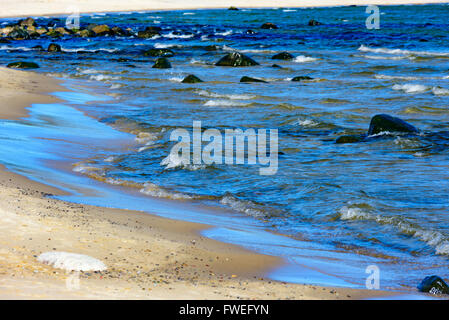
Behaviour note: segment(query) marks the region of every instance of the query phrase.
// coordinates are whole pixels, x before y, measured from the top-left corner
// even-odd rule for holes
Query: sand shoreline
[[[356,299],[392,295],[396,293],[390,292],[291,284],[262,278],[266,272],[283,264],[280,258],[253,253],[240,247],[205,238],[198,233],[210,226],[162,218],[145,213],[75,204],[49,198],[49,195],[60,194],[59,190],[33,181],[8,171],[2,167],[0,171],[1,208],[0,215],[0,299],[209,299]],[[26,114],[26,107],[38,97],[40,102],[52,103],[56,99],[44,93],[53,90],[65,90],[57,80],[34,73],[0,68],[0,79],[3,84],[0,90],[0,96],[6,101],[15,101],[20,95],[21,99],[5,111],[5,104],[0,112],[1,118],[16,119]],[[73,290],[66,287],[66,281],[70,275],[64,271],[39,263],[35,257],[46,251],[64,251],[90,255],[105,262],[109,268],[104,273],[81,273],[80,289]]]
[[[69,15],[75,12],[86,13],[122,12],[133,11],[156,11],[179,10],[212,9],[225,9],[231,6],[239,8],[284,8],[331,7],[356,5],[358,6],[379,5],[428,4],[439,4],[448,2],[437,0],[392,0],[388,1],[384,0],[325,0],[318,3],[314,0],[305,0],[301,1],[283,0],[276,1],[268,0],[249,1],[237,0],[231,1],[225,4],[221,1],[214,0],[208,1],[197,1],[189,3],[182,1],[176,0],[168,2],[152,1],[134,0],[127,1],[111,0],[106,3],[100,0],[86,1],[88,0],[80,0],[74,1],[68,0],[64,0],[56,2],[49,0],[23,0],[19,2],[12,2],[4,0],[0,0],[0,5],[3,9],[0,13],[0,17],[16,17],[33,16],[56,15]]]

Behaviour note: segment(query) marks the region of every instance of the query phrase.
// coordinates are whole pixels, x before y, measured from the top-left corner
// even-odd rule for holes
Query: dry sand
[[[298,285],[272,281],[263,278],[265,273],[283,263],[279,258],[252,253],[239,247],[204,238],[198,232],[209,226],[162,218],[144,213],[74,204],[48,198],[52,194],[60,194],[59,190],[32,181],[8,171],[0,167],[0,299],[223,299],[355,299],[393,294],[387,292]],[[29,72],[0,68],[0,118],[14,119],[25,114],[25,109],[32,102],[51,102],[56,100],[43,92],[66,90],[59,86],[57,80]],[[36,256],[49,251],[63,251],[88,255],[103,261],[109,269],[100,273],[90,272],[81,273],[79,288],[65,285],[73,276],[64,271],[38,262]]]
[[[283,7],[307,7],[330,6],[382,4],[383,5],[406,4],[441,3],[446,2],[439,0],[351,0],[303,0],[299,1],[289,0],[254,0],[250,1],[246,0],[221,1],[217,0],[199,1],[188,1],[174,0],[170,1],[152,0],[110,0],[106,1],[102,0],[22,0],[18,1],[0,0],[0,16],[3,17],[35,16],[57,14],[70,14],[76,11],[81,12],[110,12],[133,11],[156,10],[193,9],[216,8],[227,8],[231,6],[242,8]]]

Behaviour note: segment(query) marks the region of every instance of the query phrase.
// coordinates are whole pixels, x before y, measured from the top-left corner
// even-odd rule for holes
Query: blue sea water
[[[154,209],[144,199],[175,200],[188,221],[210,222],[217,227],[203,232],[206,236],[243,245],[258,251],[284,257],[289,264],[271,274],[274,279],[323,284],[364,286],[366,266],[375,264],[380,267],[384,286],[391,288],[414,287],[424,276],[435,273],[448,278],[449,232],[448,198],[449,90],[449,5],[424,5],[420,6],[380,6],[380,30],[365,29],[366,7],[222,10],[173,11],[82,15],[80,24],[98,23],[140,30],[148,26],[162,27],[161,36],[145,39],[135,37],[45,38],[0,44],[0,64],[21,60],[33,60],[41,66],[37,71],[68,80],[75,92],[86,90],[103,97],[94,101],[78,93],[59,95],[77,108],[38,105],[31,108],[31,118],[20,122],[2,121],[0,161],[20,172],[52,180],[58,186],[57,172],[43,174],[50,162],[64,161],[73,167],[74,183],[119,186],[139,193],[144,200],[130,201],[125,207],[150,211]],[[169,140],[172,129],[183,128],[191,131],[193,121],[201,121],[204,128],[228,129],[270,128],[279,130],[279,170],[274,176],[261,176],[256,165],[197,165],[177,166],[166,159],[174,143]],[[398,116],[419,128],[424,134],[416,136],[392,136],[356,144],[334,144],[340,135],[366,132],[372,116],[380,112]],[[244,53],[261,64],[253,67],[231,68],[213,66],[221,57],[234,50]],[[151,69],[154,59],[142,53],[151,48],[169,48],[176,54],[170,59],[173,69]],[[61,152],[61,145],[42,146],[32,138],[41,135],[51,140],[58,137],[79,142],[70,152]],[[46,48],[51,41],[62,45],[63,53],[50,53],[32,49],[38,44]],[[180,81],[188,74],[194,74],[206,82],[185,85]],[[271,60],[272,55],[286,51],[294,55],[291,61]],[[239,83],[241,76],[261,78],[269,83]],[[71,200],[96,204],[102,202],[91,197],[77,195]],[[11,140],[18,131],[24,150],[11,152],[18,145]],[[215,217],[214,210],[193,214],[198,204],[220,211]],[[280,28],[273,30],[260,29],[264,22],[272,22]],[[313,81],[291,82],[294,76],[311,76]],[[319,20],[323,25],[308,27],[309,19]],[[162,215],[170,216],[163,204],[156,206]],[[46,25],[52,18],[36,18],[37,23]],[[110,206],[123,206],[123,202],[111,201]],[[116,199],[116,195],[111,191],[105,198]],[[222,220],[220,210],[227,211],[227,218]],[[0,24],[10,23],[12,19],[1,19]],[[181,210],[172,217],[184,218]],[[22,159],[34,158],[39,165]],[[123,139],[134,140],[124,147]],[[64,17],[57,17],[59,25],[64,23]],[[274,62],[284,68],[272,68]],[[336,277],[324,277],[325,272]]]

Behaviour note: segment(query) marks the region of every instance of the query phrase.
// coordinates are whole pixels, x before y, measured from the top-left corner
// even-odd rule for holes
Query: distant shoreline
[[[285,7],[290,8],[323,7],[331,7],[357,5],[357,6],[378,5],[401,5],[444,4],[449,2],[434,0],[392,0],[388,1],[384,0],[328,0],[322,1],[318,4],[313,0],[294,1],[290,0],[285,0],[273,1],[269,0],[247,1],[240,0],[230,1],[224,5],[222,1],[213,0],[207,1],[198,1],[187,3],[184,1],[176,0],[169,2],[161,2],[153,0],[148,1],[140,0],[130,0],[125,2],[117,0],[105,1],[95,0],[91,1],[83,0],[74,1],[66,0],[55,2],[48,0],[39,1],[33,0],[24,0],[12,2],[4,0],[0,0],[0,4],[2,8],[0,15],[1,18],[12,17],[56,15],[68,15],[74,13],[75,8],[81,13],[95,13],[118,12],[136,11],[177,10],[214,9],[225,9],[230,7],[245,8],[274,8]]]

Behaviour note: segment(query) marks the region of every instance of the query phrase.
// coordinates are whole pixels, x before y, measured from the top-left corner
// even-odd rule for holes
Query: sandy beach
[[[199,236],[198,232],[209,226],[159,218],[143,213],[73,204],[48,198],[51,194],[60,194],[59,190],[32,181],[2,169],[0,175],[1,201],[2,207],[0,217],[0,299],[252,299],[354,299],[393,294],[388,292],[323,287],[291,284],[263,279],[265,272],[282,264],[282,260],[275,257],[256,254],[243,249]],[[24,109],[30,102],[41,101],[51,102],[55,99],[42,93],[57,89],[62,90],[57,81],[38,74],[1,68],[0,73],[1,84],[0,97],[5,101],[15,101],[15,104],[3,103],[2,118],[13,119],[26,113]],[[81,273],[79,289],[67,288],[66,282],[70,274],[37,261],[37,256],[47,251],[62,251],[89,255],[103,261],[108,267],[107,271],[97,273],[89,272]]]
[[[71,14],[75,12],[85,13],[96,12],[111,12],[134,11],[157,10],[197,9],[216,8],[226,8],[232,6],[243,8],[284,7],[327,7],[347,5],[385,5],[408,4],[441,3],[445,1],[433,0],[392,0],[388,1],[382,0],[333,0],[317,1],[309,0],[297,1],[287,0],[273,1],[269,0],[251,1],[234,0],[226,2],[213,0],[211,1],[202,1],[188,2],[176,0],[177,1],[153,1],[133,0],[124,2],[117,0],[108,1],[106,5],[104,1],[96,0],[93,1],[81,0],[74,1],[68,0],[53,1],[49,0],[26,0],[15,2],[0,0],[1,9],[0,16],[4,17],[35,16],[63,14]]]

